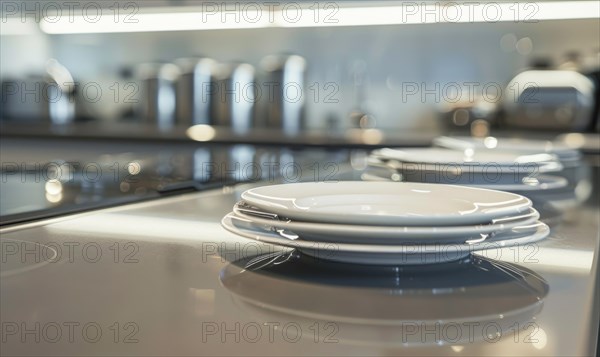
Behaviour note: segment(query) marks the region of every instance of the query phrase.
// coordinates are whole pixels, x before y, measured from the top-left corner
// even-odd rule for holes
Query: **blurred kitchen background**
[[[362,125],[392,130],[441,130],[447,117],[439,115],[450,108],[484,100],[487,110],[507,94],[507,85],[518,73],[535,66],[551,69],[569,69],[588,75],[598,70],[600,54],[600,27],[594,2],[555,1],[540,3],[486,3],[461,9],[453,2],[405,3],[403,8],[392,2],[362,2],[282,3],[276,8],[269,4],[236,2],[152,1],[106,2],[80,1],[70,6],[59,1],[2,2],[2,66],[4,119],[25,120],[24,110],[40,121],[33,108],[16,108],[24,90],[17,91],[8,81],[26,82],[26,88],[34,88],[35,76],[47,76],[48,59],[55,59],[76,82],[73,120],[93,120],[107,127],[138,113],[132,104],[154,99],[144,95],[144,76],[161,75],[175,81],[177,73],[141,73],[140,65],[146,63],[175,63],[182,58],[210,58],[220,64],[249,64],[249,79],[239,79],[243,92],[245,81],[256,81],[266,98],[269,88],[263,83],[279,79],[267,76],[283,64],[268,62],[267,56],[298,55],[306,61],[302,68],[288,68],[300,80],[287,91],[291,101],[295,101],[297,90],[302,90],[303,114],[304,128],[341,130]],[[186,26],[174,15],[182,12],[196,16],[186,31],[168,31]],[[389,17],[382,17],[379,10],[396,5]],[[124,30],[145,32],[85,33],[91,31],[119,31],[119,23]],[[250,127],[257,126],[265,120],[254,115]],[[563,89],[575,85],[572,78],[566,78]],[[265,28],[242,28],[261,25],[256,19],[260,14]],[[157,18],[144,19],[148,14],[159,14]],[[227,123],[230,118],[221,118],[217,123]],[[564,129],[569,129],[568,120],[563,119]],[[390,19],[398,23],[383,26]],[[357,16],[348,9],[364,14]],[[205,118],[208,124],[217,120]],[[575,129],[588,129],[589,124]]]
[[[574,147],[592,152],[597,151],[599,126],[600,6],[596,1],[497,2],[378,2],[356,1],[311,2],[167,1],[79,1],[3,1],[1,11],[2,148],[3,174],[39,170],[32,162],[44,163],[77,159],[79,163],[99,162],[104,168],[119,160],[126,175],[151,172],[152,189],[171,182],[205,182],[206,172],[197,173],[201,163],[219,161],[260,163],[275,155],[280,162],[297,161],[296,150],[318,163],[319,155],[304,150],[307,146],[342,150],[332,161],[357,166],[373,146],[428,146],[436,136],[456,133],[478,136],[490,135],[563,140]],[[50,198],[29,208],[15,208],[26,194],[3,184],[3,211],[11,214],[59,204],[64,199]],[[91,190],[90,201],[103,200],[106,189],[86,181],[76,192]],[[120,182],[113,183],[116,192],[147,192]],[[10,190],[15,199],[4,199]]]

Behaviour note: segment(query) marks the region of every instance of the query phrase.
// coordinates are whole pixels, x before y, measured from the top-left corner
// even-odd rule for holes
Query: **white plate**
[[[234,215],[252,221],[258,228],[275,231],[279,231],[284,235],[288,230],[292,236],[294,234],[305,240],[340,243],[367,244],[401,244],[414,243],[419,244],[460,243],[480,239],[484,236],[491,234],[497,234],[518,227],[529,225],[536,222],[540,216],[538,212],[532,208],[527,212],[521,215],[505,217],[494,220],[489,224],[471,226],[429,227],[420,227],[416,226],[406,227],[374,226],[315,223],[295,221],[285,221],[258,217],[255,213],[249,214],[243,212],[245,208],[238,205],[234,206]]]
[[[345,181],[341,182],[298,183],[258,187],[244,192],[240,197],[248,204],[290,219],[315,222],[372,225],[405,226],[423,226],[430,225],[441,226],[486,224],[494,219],[527,212],[531,206],[531,201],[523,196],[506,192],[450,185],[414,183]]]
[[[461,259],[476,251],[512,247],[531,244],[546,238],[550,234],[550,229],[546,224],[538,222],[531,225],[512,229],[509,233],[500,234],[489,240],[471,244],[438,244],[406,245],[379,245],[328,243],[285,238],[278,234],[270,231],[254,228],[252,221],[237,216],[232,212],[225,216],[221,222],[222,226],[227,230],[233,233],[256,241],[288,247],[295,248],[308,255],[321,259],[350,263],[376,265],[415,265],[439,263],[453,261]],[[534,230],[532,234],[523,236],[523,231],[528,232]]]
[[[581,153],[577,150],[571,148],[564,143],[558,142],[539,140],[508,138],[497,138],[493,137],[479,138],[464,136],[452,137],[442,136],[434,139],[432,143],[436,146],[451,149],[462,150],[470,148],[477,150],[489,150],[509,152],[514,152],[527,155],[542,153],[555,154],[561,161],[577,160],[581,158]]]
[[[551,154],[521,155],[507,152],[485,151],[479,151],[471,149],[459,150],[440,148],[413,148],[399,149],[383,148],[372,152],[372,157],[384,160],[393,160],[417,170],[433,170],[448,169],[450,165],[455,168],[467,169],[472,172],[488,172],[505,171],[509,169],[514,172],[521,172],[525,174],[545,172],[557,172],[563,169],[556,156]]]
[[[374,157],[370,157],[367,162],[370,169],[382,171],[386,174],[390,172],[399,174],[405,177],[404,181],[413,182],[454,184],[459,185],[480,185],[484,184],[497,185],[521,185],[525,179],[540,177],[539,173],[546,170],[536,166],[523,165],[513,167],[489,165],[481,165],[431,164],[406,163],[393,160],[387,160]],[[402,181],[398,176],[394,181]]]
[[[482,183],[464,184],[472,187],[490,189],[520,193],[525,194],[534,192],[539,193],[551,192],[552,191],[561,190],[568,186],[568,180],[563,177],[546,175],[541,175],[531,178],[525,178],[521,184],[488,184]],[[402,176],[398,173],[391,169],[390,168],[389,173],[382,172],[381,170],[368,170],[360,176],[363,181],[387,181],[402,182]]]

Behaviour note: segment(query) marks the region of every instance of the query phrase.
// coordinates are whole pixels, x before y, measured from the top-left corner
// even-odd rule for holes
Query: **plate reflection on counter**
[[[280,327],[291,323],[305,331],[314,330],[315,323],[334,328],[336,341],[357,344],[385,344],[405,346],[454,345],[473,343],[481,341],[496,342],[503,336],[510,339],[514,330],[531,330],[535,325],[532,321],[541,310],[549,288],[544,279],[534,272],[518,265],[472,256],[456,262],[426,266],[360,266],[319,260],[295,251],[246,258],[230,264],[221,271],[221,282],[233,295],[241,308],[251,310],[266,322],[278,321]]]

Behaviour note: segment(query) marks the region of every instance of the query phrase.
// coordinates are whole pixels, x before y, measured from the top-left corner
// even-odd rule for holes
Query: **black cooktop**
[[[59,141],[55,140],[3,138],[1,146],[2,155],[0,215],[0,225],[6,225],[128,203],[154,199],[170,195],[219,187],[242,182],[269,180],[276,180],[283,170],[293,177],[302,166],[305,175],[327,174],[330,169],[314,167],[315,162],[336,162],[336,166],[349,161],[349,149],[289,149],[271,146],[263,147],[248,145],[157,144],[153,143],[117,144],[111,141]]]

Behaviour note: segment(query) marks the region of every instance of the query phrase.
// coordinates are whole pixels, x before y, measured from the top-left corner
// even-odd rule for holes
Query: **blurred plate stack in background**
[[[492,137],[482,138],[460,137],[439,137],[434,140],[434,148],[412,148],[400,149],[386,148],[373,151],[368,160],[368,167],[360,178],[366,181],[385,181],[457,184],[519,193],[533,200],[535,207],[541,211],[548,211],[550,217],[573,206],[589,197],[591,184],[586,179],[586,166],[581,164],[581,155],[579,151],[570,148],[563,144],[548,141],[505,139]]]

